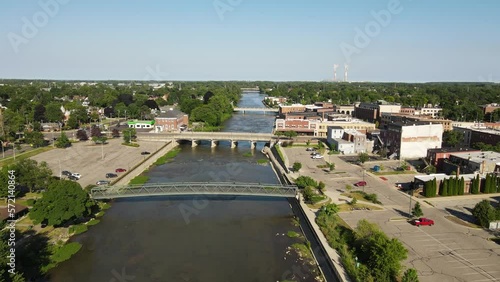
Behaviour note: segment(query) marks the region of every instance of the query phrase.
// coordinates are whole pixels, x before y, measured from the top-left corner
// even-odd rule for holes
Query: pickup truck
[[[434,221],[430,219],[426,218],[420,218],[414,221],[414,223],[415,226],[427,225],[430,226],[434,225]]]

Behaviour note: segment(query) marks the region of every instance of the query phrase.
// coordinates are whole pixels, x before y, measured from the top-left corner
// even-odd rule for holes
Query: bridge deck
[[[91,189],[91,197],[94,199],[102,199],[125,198],[151,196],[186,195],[229,195],[277,197],[296,197],[298,191],[297,186],[293,185],[262,184],[258,183],[239,183],[235,182],[229,183],[196,183],[164,183],[137,185],[115,186],[104,186]]]

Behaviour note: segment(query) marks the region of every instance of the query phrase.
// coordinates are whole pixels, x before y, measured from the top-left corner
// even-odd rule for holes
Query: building
[[[334,112],[336,113],[350,115],[352,116],[353,115],[355,110],[355,106],[353,105],[334,105],[333,108]]]
[[[267,103],[271,105],[279,105],[283,104],[287,102],[287,98],[285,97],[273,97],[269,96],[264,98],[264,101],[265,99]]]
[[[327,136],[327,143],[331,146],[336,150],[344,154],[355,154],[369,152],[373,151],[373,141],[367,140],[366,135],[358,131],[351,129],[345,129],[339,126],[329,126]]]
[[[333,149],[343,154],[355,154],[354,143],[340,138],[335,138],[330,140],[332,141],[329,143]]]
[[[299,104],[294,104],[290,105],[280,105],[279,110],[279,114],[280,116],[284,116],[284,114],[291,112],[304,112],[306,108],[305,105]]]
[[[497,146],[500,142],[500,130],[496,129],[490,129],[482,124],[477,123],[473,126],[461,127],[454,127],[453,130],[456,131],[461,132],[463,136],[463,140],[460,146],[470,147],[477,143],[481,143],[488,144],[493,146]]]
[[[434,149],[432,148],[427,150],[427,159],[431,165],[435,166],[439,172],[443,170],[443,164],[444,160],[447,160],[451,154],[463,152],[480,152],[480,150],[476,150],[467,148],[440,148]]]
[[[410,115],[405,113],[382,113],[381,118],[381,124],[399,123],[412,122],[417,122],[438,123],[443,125],[443,131],[449,131],[453,129],[452,122],[451,120],[433,118],[429,116]]]
[[[483,105],[479,106],[482,108],[484,114],[491,113],[498,109],[500,109],[500,104],[494,103],[490,103],[492,104]]]
[[[315,136],[316,129],[317,125],[317,122],[312,120],[296,118],[298,119],[275,119],[275,131],[277,132],[294,131],[301,135]]]
[[[394,123],[385,125],[384,128],[381,132],[381,138],[386,147],[391,155],[399,157],[401,159],[407,159],[422,158],[427,156],[427,150],[433,148],[441,148],[443,132],[443,126],[440,124],[414,122],[412,123]]]
[[[172,108],[167,109],[163,110],[155,117],[154,126],[155,124],[155,132],[170,132],[184,130],[188,125],[189,120],[188,115],[176,109]]]
[[[426,182],[436,179],[437,187],[436,191],[436,195],[440,194],[439,193],[439,187],[441,187],[441,183],[443,180],[455,177],[455,175],[437,174],[430,174],[428,175],[418,175],[414,176],[414,187],[417,189],[423,189],[424,186]],[[465,194],[469,194],[471,189],[471,183],[474,178],[476,178],[476,174],[462,174],[458,176],[464,178],[464,185],[465,183],[464,192]]]
[[[352,129],[350,130],[356,130],[362,133],[370,132],[376,129],[375,124],[367,122],[362,121],[357,119],[351,119],[347,121],[323,121],[318,123],[316,133],[315,131],[315,136],[325,138],[327,138],[328,130],[328,126],[339,126],[346,130]]]
[[[467,174],[468,173],[478,173],[483,174],[487,173],[496,172],[497,167],[500,165],[500,153],[489,151],[472,151],[468,152],[459,152],[450,154],[448,161],[443,161],[443,171],[449,173],[453,171]]]
[[[0,206],[0,221],[13,220],[17,219],[28,213],[28,208],[25,206],[17,204],[16,205],[15,203],[13,208],[10,203],[8,206],[7,204],[4,204]],[[10,216],[9,208],[10,209],[14,208],[15,213],[14,211],[13,217]]]
[[[133,121],[128,121],[127,123],[130,128],[143,129],[153,129],[155,122],[154,120],[147,121],[135,120],[131,120]]]
[[[400,113],[401,109],[401,105],[397,104],[391,104],[383,100],[380,100],[375,103],[360,103],[356,108],[355,106],[354,115],[355,117],[370,122],[380,121],[382,113]]]

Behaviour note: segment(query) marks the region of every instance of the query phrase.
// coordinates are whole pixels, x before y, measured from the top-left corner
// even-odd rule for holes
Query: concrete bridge
[[[260,88],[259,87],[256,87],[252,88],[241,88],[240,87],[241,91],[246,92],[260,92]]]
[[[251,112],[265,112],[263,113],[272,112],[279,112],[279,109],[273,108],[246,108],[236,107],[232,110],[235,112],[244,112],[242,113]]]
[[[167,141],[171,140],[178,141],[191,141],[193,148],[197,146],[201,140],[211,141],[211,147],[214,147],[218,145],[219,141],[229,141],[231,144],[231,148],[235,148],[239,142],[250,142],[251,148],[255,148],[257,142],[266,142],[272,147],[278,138],[271,133],[259,133],[237,132],[184,132],[180,133],[142,133],[138,134],[138,138],[142,140],[159,141]]]
[[[289,198],[298,196],[298,188],[294,185],[264,184],[256,183],[243,183],[231,182],[211,183],[212,182],[203,183],[195,182],[191,183],[187,182],[185,183],[164,183],[137,185],[115,186],[104,186],[93,188],[92,187],[90,197],[97,200],[102,199],[127,198],[136,197],[182,195],[186,196],[195,195],[213,195],[244,196],[279,197]]]

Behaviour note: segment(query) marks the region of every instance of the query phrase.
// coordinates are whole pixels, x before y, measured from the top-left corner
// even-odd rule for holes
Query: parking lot
[[[341,217],[354,229],[360,219],[364,219],[377,224],[388,236],[398,238],[408,250],[408,258],[405,263],[409,267],[415,267],[418,271],[420,281],[425,282],[471,281],[475,282],[486,281],[500,281],[500,245],[488,240],[493,235],[482,229],[476,229],[463,226],[449,220],[444,216],[449,216],[452,209],[463,209],[470,213],[469,209],[482,199],[461,198],[433,200],[429,199],[435,207],[429,205],[421,201],[423,211],[425,216],[434,220],[436,225],[416,227],[405,220],[410,210],[409,195],[395,188],[395,183],[401,183],[412,182],[414,175],[405,174],[384,176],[385,180],[378,176],[368,173],[364,176],[367,186],[363,189],[368,193],[376,193],[379,200],[383,203],[385,210],[379,211],[366,211],[360,210],[339,213]],[[325,164],[325,159],[315,160],[310,158],[310,152],[306,151],[304,147],[283,148],[291,164],[296,161],[302,162],[302,169],[294,176],[305,175],[310,176],[319,181],[325,181],[329,197],[338,197],[347,184],[351,185],[363,179],[363,174],[361,167],[343,161],[335,155],[325,155],[326,161],[336,163],[335,171],[343,173],[332,174],[316,167],[319,164]]]

